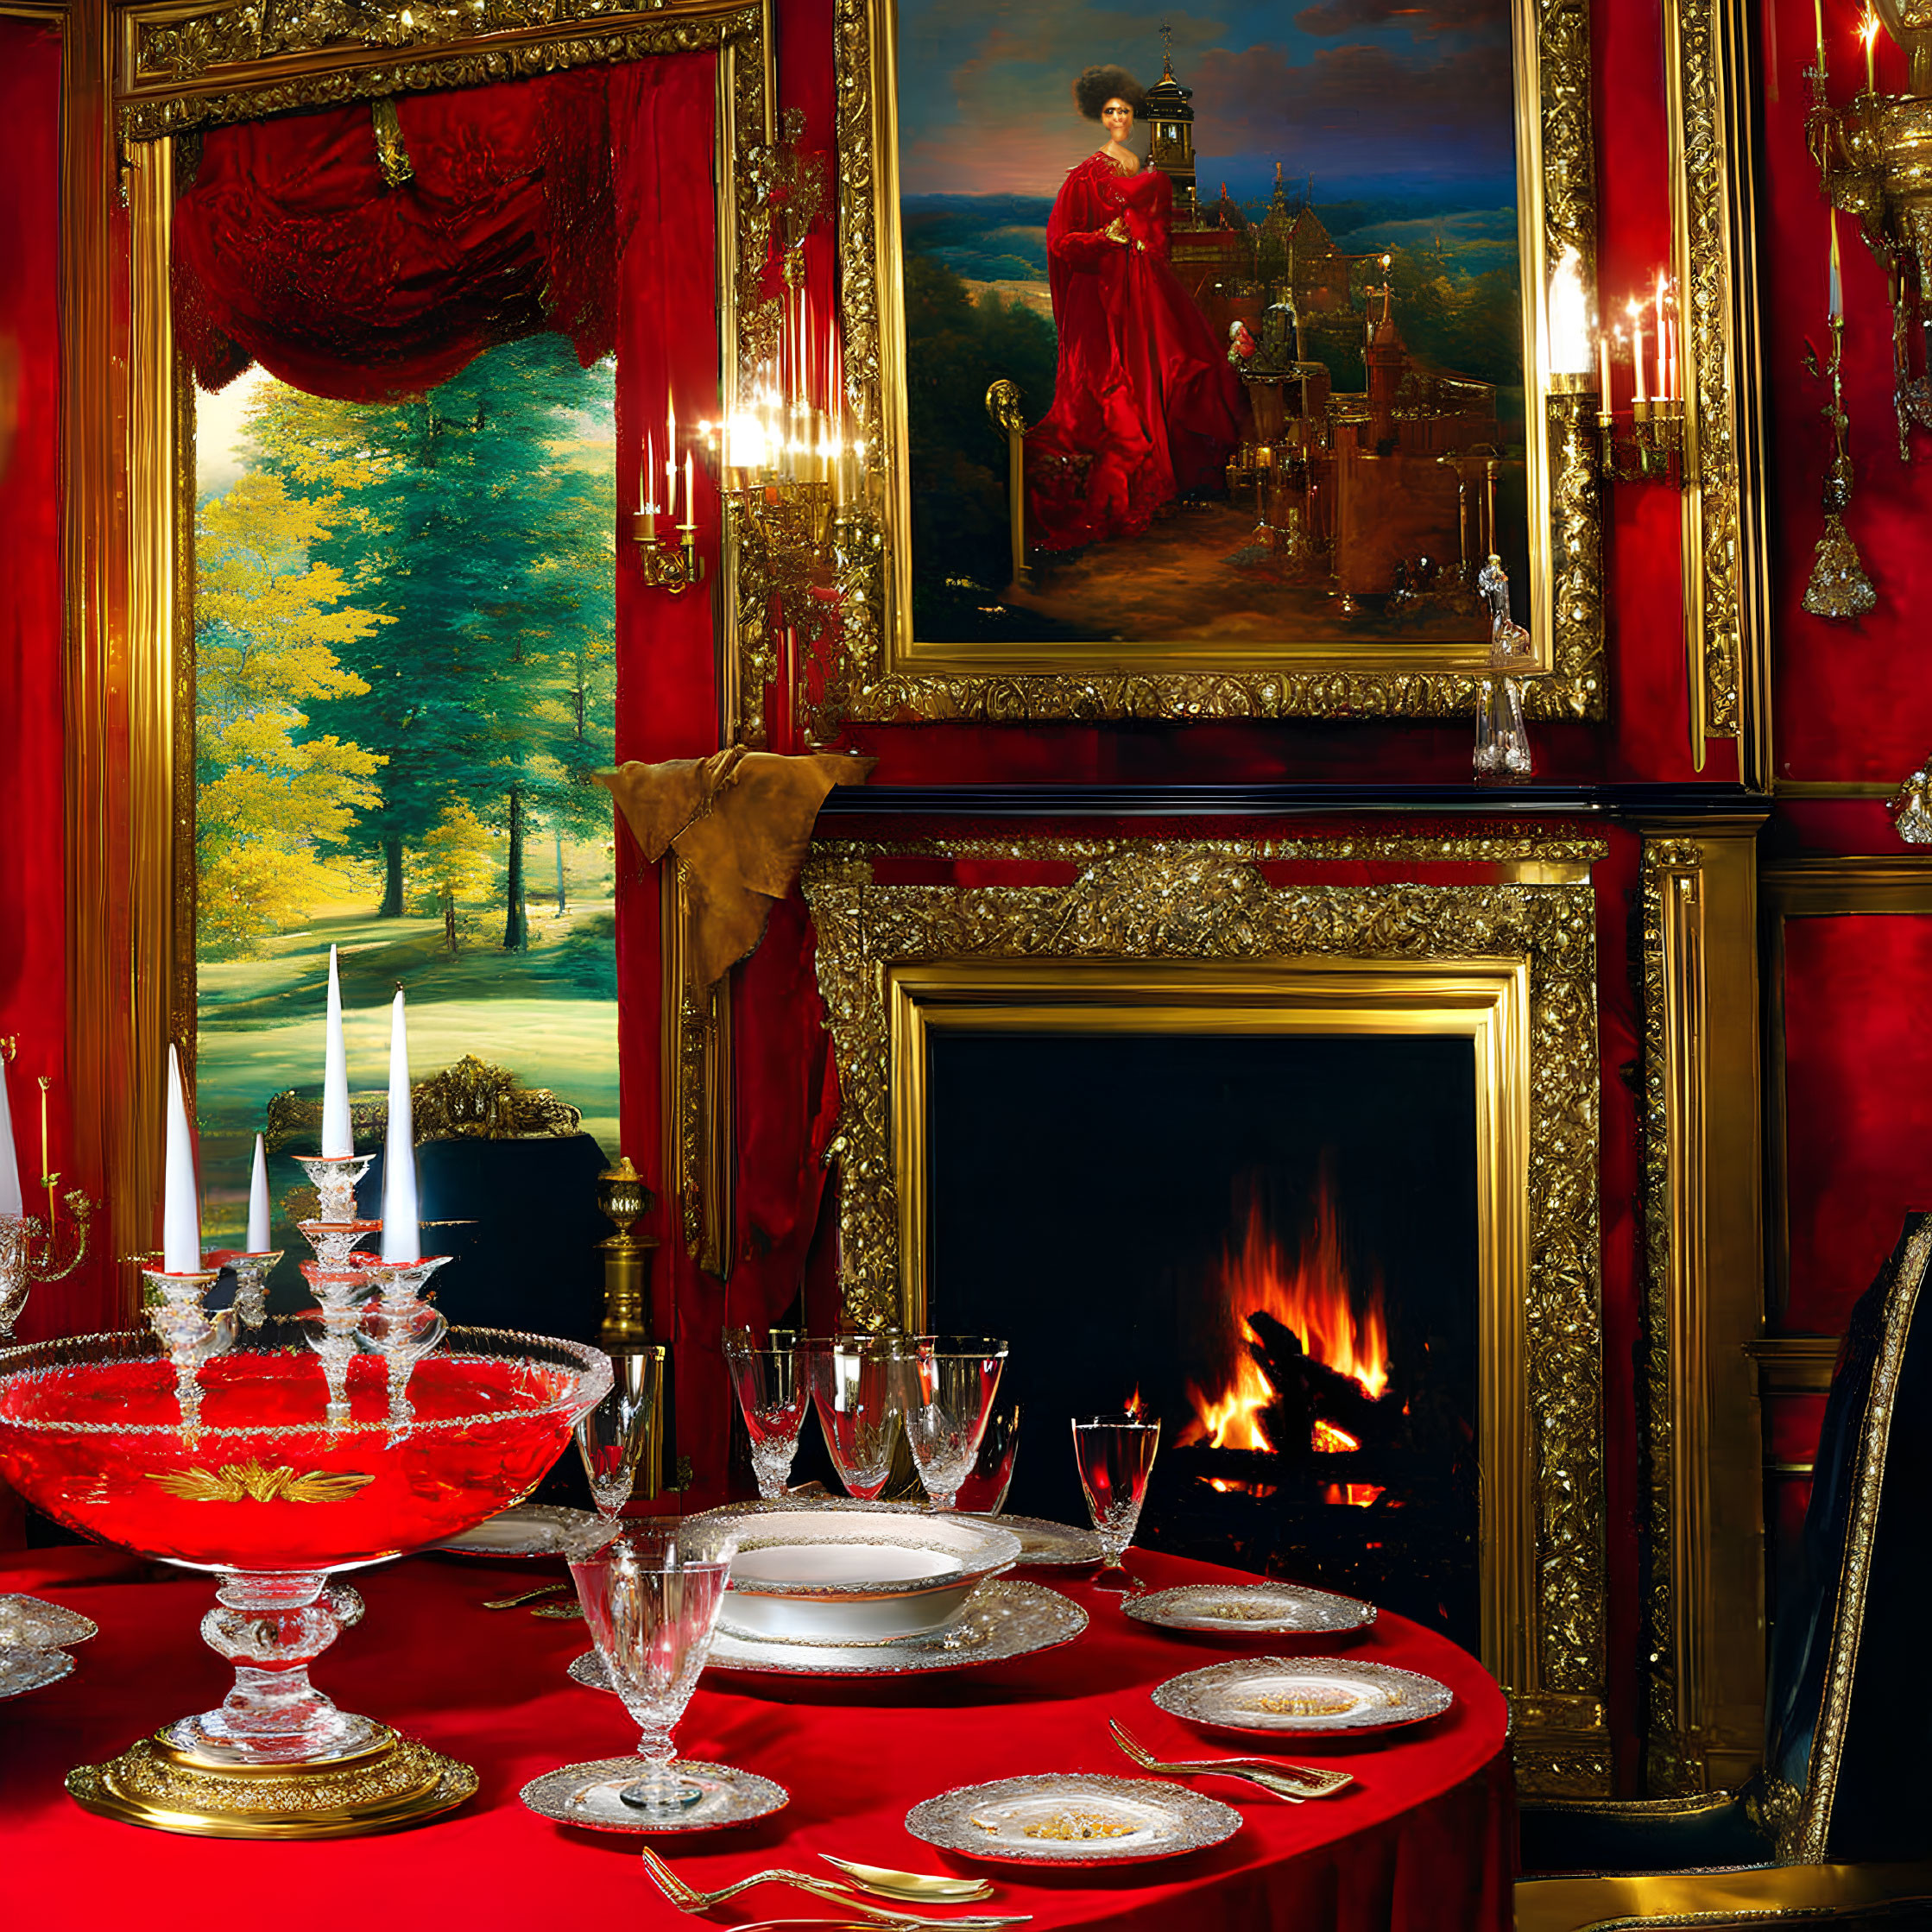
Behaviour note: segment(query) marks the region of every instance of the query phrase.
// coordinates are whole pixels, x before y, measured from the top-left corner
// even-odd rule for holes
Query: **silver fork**
[[[684,1880],[646,1845],[641,1853],[645,1871],[671,1903],[685,1912],[698,1912],[726,1901],[754,1886],[769,1883],[782,1883],[836,1904],[845,1912],[862,1914],[869,1924],[901,1929],[950,1927],[966,1929],[966,1932],[994,1932],[995,1929],[1030,1923],[1031,1915],[1007,1916],[973,1915],[940,1919],[865,1903],[855,1888],[842,1882],[782,1868],[772,1868],[710,1891],[701,1891]]]
[[[1206,1760],[1162,1761],[1155,1758],[1117,1721],[1109,1720],[1109,1728],[1117,1745],[1127,1756],[1146,1771],[1184,1777],[1219,1775],[1247,1780],[1284,1799],[1297,1802],[1330,1796],[1354,1782],[1351,1774],[1342,1771],[1285,1765],[1278,1760],[1240,1757]]]

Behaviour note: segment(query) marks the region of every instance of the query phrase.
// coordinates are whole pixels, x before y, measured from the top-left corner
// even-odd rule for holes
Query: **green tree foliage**
[[[248,474],[198,511],[197,695],[196,710],[198,931],[204,949],[215,957],[250,954],[268,934],[301,918],[327,888],[318,849],[343,845],[357,815],[376,799],[379,757],[332,733],[311,733],[311,707],[339,704],[369,689],[338,653],[353,653],[388,622],[382,615],[348,602],[351,587],[338,570],[312,555],[334,527],[339,496],[292,496],[278,476]]]
[[[976,304],[963,280],[934,256],[909,251],[906,262],[906,366],[915,595],[941,591],[946,579],[964,578],[991,586],[1006,584],[1011,567],[1005,438],[988,419],[984,398],[992,382],[1002,376],[1017,382],[1029,421],[1044,417],[1051,403],[1057,353],[1053,327],[1021,303],[1006,303],[989,292]]]
[[[502,839],[505,947],[524,944],[522,854],[536,830],[599,830],[607,805],[589,776],[612,758],[614,482],[608,457],[586,446],[591,420],[609,417],[614,375],[608,367],[581,370],[561,338],[546,336],[494,350],[436,390],[393,406],[350,407],[282,389],[270,392],[249,426],[260,463],[292,487],[339,491],[346,506],[314,550],[388,622],[354,657],[363,686],[335,713],[344,733],[382,759],[378,792],[355,817],[352,843],[383,867],[382,913],[404,911],[407,862],[461,806]]]

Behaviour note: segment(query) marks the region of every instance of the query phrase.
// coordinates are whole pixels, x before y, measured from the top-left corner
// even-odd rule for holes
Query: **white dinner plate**
[[[1323,1657],[1266,1657],[1236,1660],[1192,1671],[1159,1684],[1151,1694],[1157,1705],[1173,1714],[1210,1728],[1252,1733],[1310,1734],[1362,1734],[1415,1724],[1442,1714],[1455,1702],[1452,1690],[1431,1677],[1384,1664]]]
[[[1238,1639],[1284,1636],[1334,1636],[1356,1632],[1372,1626],[1378,1613],[1373,1605],[1328,1592],[1283,1582],[1245,1582],[1234,1583],[1188,1585],[1133,1595],[1123,1606],[1129,1618],[1168,1629]]]
[[[973,1519],[1009,1531],[1020,1538],[1021,1550],[1017,1567],[1090,1566],[1100,1564],[1104,1555],[1098,1537],[1092,1531],[1047,1519],[1003,1514],[976,1517]]]
[[[1241,1827],[1241,1814],[1223,1803],[1176,1784],[1083,1773],[1036,1774],[955,1789],[914,1806],[905,1819],[907,1833],[937,1847],[969,1857],[1048,1866],[1089,1866],[1147,1861],[1173,1857],[1222,1842]]]

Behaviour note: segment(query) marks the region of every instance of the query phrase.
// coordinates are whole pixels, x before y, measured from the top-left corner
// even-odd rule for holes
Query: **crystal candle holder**
[[[377,1293],[374,1308],[365,1304],[358,1320],[357,1336],[387,1363],[392,1428],[407,1428],[412,1412],[406,1395],[410,1374],[416,1361],[436,1346],[447,1325],[422,1292],[429,1276],[451,1259],[447,1256],[426,1257],[412,1262],[395,1262],[364,1255],[353,1257],[363,1277]]]
[[[192,1441],[199,1435],[201,1400],[199,1374],[205,1360],[226,1348],[233,1335],[232,1320],[226,1316],[211,1316],[205,1307],[205,1294],[218,1279],[218,1270],[177,1272],[143,1268],[143,1304],[149,1326],[164,1344],[174,1370],[176,1395],[184,1440]]]
[[[233,1310],[237,1324],[245,1328],[259,1327],[267,1319],[266,1299],[266,1279],[282,1260],[285,1250],[248,1251],[220,1250],[205,1255],[205,1261],[232,1272],[237,1282]]]
[[[572,1342],[490,1330],[453,1329],[415,1367],[412,1427],[391,1428],[386,1363],[366,1353],[350,1358],[340,1404],[297,1321],[273,1319],[199,1364],[199,1427],[184,1428],[174,1363],[146,1330],[70,1338],[15,1348],[0,1356],[0,1475],[47,1515],[82,1533],[163,1561],[218,1574],[218,1606],[203,1621],[205,1639],[236,1668],[233,1688],[217,1708],[171,1723],[109,1763],[77,1768],[67,1788],[84,1807],[129,1822],[218,1837],[309,1838],[386,1829],[450,1809],[477,1789],[476,1773],[368,1718],[341,1711],[309,1681],[309,1665],[360,1612],[355,1593],[331,1583],[333,1575],[446,1540],[531,1493],[568,1443],[576,1418],[609,1387],[610,1364],[598,1350]]]

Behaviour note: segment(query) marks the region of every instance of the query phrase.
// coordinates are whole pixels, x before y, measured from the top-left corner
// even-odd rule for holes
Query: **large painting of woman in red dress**
[[[1178,496],[1224,490],[1226,465],[1239,440],[1240,384],[1199,308],[1177,280],[1168,260],[1173,194],[1168,176],[1142,164],[1128,141],[1146,105],[1144,91],[1122,68],[1109,66],[1085,69],[1073,85],[1079,111],[1105,129],[1106,143],[1070,171],[1048,220],[1047,250],[1058,354],[1052,407],[1028,438],[1026,473],[1029,520],[1041,547],[1053,552],[1140,533]]]

